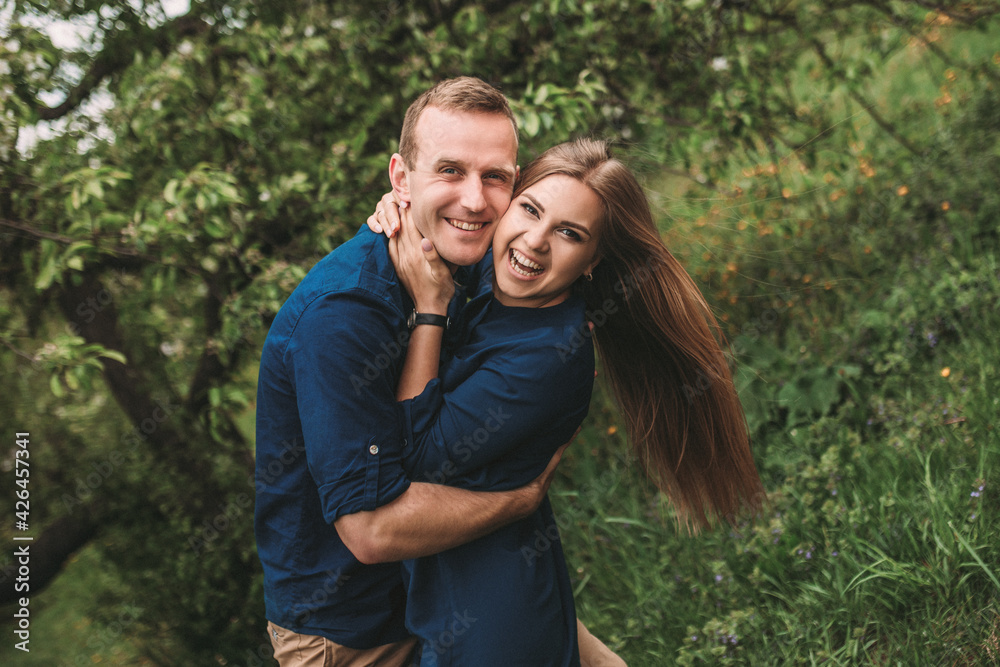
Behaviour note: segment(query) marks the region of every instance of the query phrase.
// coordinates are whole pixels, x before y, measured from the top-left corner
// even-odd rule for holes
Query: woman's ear
[[[592,273],[596,266],[600,263],[602,257],[599,253],[595,258],[584,270],[583,275],[586,276]]]
[[[399,201],[409,203],[410,201],[410,194],[408,178],[408,169],[404,160],[399,153],[394,153],[390,159],[389,170],[390,181],[393,189]]]

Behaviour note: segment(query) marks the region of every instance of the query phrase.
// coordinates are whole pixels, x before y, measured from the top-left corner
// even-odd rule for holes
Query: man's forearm
[[[434,554],[473,540],[527,515],[537,507],[538,490],[531,485],[510,491],[498,492],[476,492],[435,484],[413,482],[402,495],[390,503],[370,512],[361,512],[341,517],[334,523],[341,538],[359,561],[368,564],[401,560]]]

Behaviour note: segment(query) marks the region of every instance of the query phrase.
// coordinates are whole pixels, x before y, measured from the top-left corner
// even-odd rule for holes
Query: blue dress
[[[588,411],[594,376],[594,355],[581,298],[573,296],[559,305],[543,308],[507,307],[493,298],[487,281],[482,293],[467,304],[459,324],[461,345],[442,355],[440,378],[431,381],[420,396],[400,404],[408,445],[404,447],[403,466],[412,481],[443,483],[473,490],[506,490],[522,486],[540,475],[556,449],[570,439]],[[547,498],[532,515],[474,541],[436,555],[403,562],[403,581],[407,588],[406,625],[422,641],[418,664],[487,667],[580,665],[572,588],[551,506]]]

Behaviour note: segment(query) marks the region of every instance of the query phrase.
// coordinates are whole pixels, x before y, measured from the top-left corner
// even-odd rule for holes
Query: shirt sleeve
[[[403,435],[395,400],[395,385],[404,350],[405,333],[398,330],[400,317],[384,302],[369,293],[359,291],[321,296],[307,307],[296,326],[286,353],[286,362],[293,373],[296,397],[309,470],[317,485],[325,519],[331,523],[342,515],[372,510],[393,500],[405,491],[409,484],[401,464]]]
[[[526,351],[518,350],[491,358],[463,382],[449,391],[443,391],[440,379],[432,380],[421,394],[399,404],[410,444],[405,451],[404,465],[413,479],[429,475],[442,479],[462,475],[500,459],[525,442],[543,438],[559,446],[568,440],[587,412],[593,383],[593,357],[588,360],[578,355],[561,359],[554,347]],[[553,452],[544,452],[541,457],[546,460]]]

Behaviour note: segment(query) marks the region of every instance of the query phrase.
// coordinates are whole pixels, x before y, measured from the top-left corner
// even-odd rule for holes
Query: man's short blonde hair
[[[478,78],[465,76],[442,81],[420,95],[409,107],[404,118],[399,145],[399,152],[407,166],[412,169],[416,162],[418,150],[416,132],[417,121],[426,107],[435,107],[444,111],[452,111],[501,115],[509,119],[513,127],[516,146],[517,138],[517,123],[507,99],[500,90]]]

